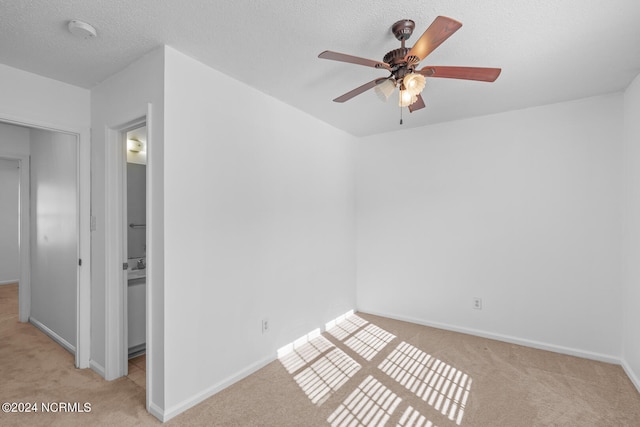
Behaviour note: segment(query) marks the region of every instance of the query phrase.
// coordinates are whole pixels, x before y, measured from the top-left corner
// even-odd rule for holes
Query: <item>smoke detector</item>
[[[88,39],[97,37],[97,33],[95,28],[91,25],[85,22],[77,20],[71,20],[68,24],[68,28],[71,33],[75,36],[84,39]]]

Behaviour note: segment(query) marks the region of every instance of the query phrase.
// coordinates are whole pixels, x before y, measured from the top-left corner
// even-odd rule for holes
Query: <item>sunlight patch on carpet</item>
[[[294,379],[312,402],[320,406],[337,390],[349,380],[362,367],[340,349],[334,348],[294,377]]]
[[[350,314],[340,317],[326,324],[325,330],[337,339],[341,341],[361,328],[369,323],[369,322],[351,312]]]
[[[433,423],[411,406],[409,406],[405,411],[398,422],[397,427],[438,427]]]
[[[366,360],[370,361],[391,341],[396,337],[394,335],[375,325],[370,324],[356,333],[343,343]]]
[[[297,340],[293,343],[278,350],[278,358],[287,371],[291,374],[297,371],[326,351],[334,347],[334,345],[321,335],[317,335],[314,331],[313,335],[308,335]]]
[[[384,372],[424,401],[460,426],[464,413],[465,406],[469,396],[472,380],[467,374],[407,343],[402,341],[394,350],[378,367]]]
[[[368,376],[344,401],[327,419],[332,427],[365,426],[384,426],[391,416],[401,401],[399,397],[380,382],[371,376]]]

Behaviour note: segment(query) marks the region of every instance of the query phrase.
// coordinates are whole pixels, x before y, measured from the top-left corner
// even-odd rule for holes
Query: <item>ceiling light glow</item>
[[[399,106],[402,107],[407,107],[417,101],[417,95],[412,94],[410,91],[406,90],[400,90],[399,95]]]
[[[426,80],[424,76],[420,74],[416,73],[410,73],[403,78],[403,83],[407,91],[408,91],[413,95],[417,95],[421,93],[424,88],[426,84]]]

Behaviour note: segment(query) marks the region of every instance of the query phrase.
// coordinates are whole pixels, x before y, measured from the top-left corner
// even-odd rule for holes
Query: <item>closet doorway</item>
[[[12,263],[2,267],[1,273],[8,276],[0,282],[18,283],[19,321],[29,322],[75,356],[75,367],[84,367],[80,357],[83,341],[83,331],[88,330],[88,325],[81,322],[79,311],[82,260],[80,246],[80,177],[79,135],[36,127],[21,123],[0,121],[0,154],[7,173],[13,168],[12,179],[2,179],[2,187],[16,196],[3,201],[3,207],[10,205],[11,221],[2,223],[12,228],[1,233],[3,260]],[[5,256],[4,251],[11,252]],[[4,188],[8,185],[15,188]]]

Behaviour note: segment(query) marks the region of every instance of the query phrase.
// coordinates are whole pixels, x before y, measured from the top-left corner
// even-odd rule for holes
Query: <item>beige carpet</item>
[[[344,320],[320,336],[312,337],[261,370],[169,421],[166,425],[239,426],[354,426],[358,425],[419,426],[640,426],[640,395],[619,366],[562,355],[359,313]],[[91,404],[91,413],[0,413],[0,426],[55,425],[61,426],[90,425],[131,426],[161,424],[145,411],[143,382],[133,377],[107,382],[91,371],[74,369],[72,356],[32,326],[17,322],[17,285],[0,286],[0,402],[87,402]]]

